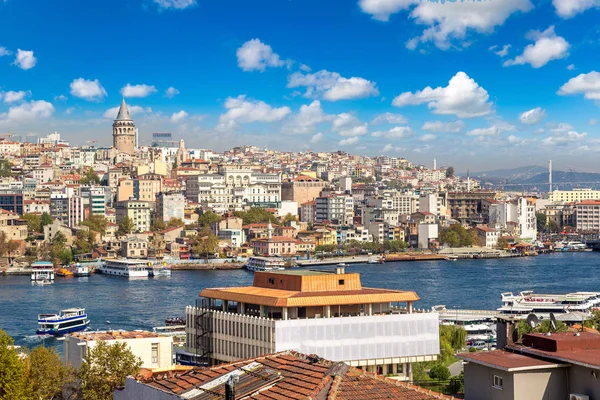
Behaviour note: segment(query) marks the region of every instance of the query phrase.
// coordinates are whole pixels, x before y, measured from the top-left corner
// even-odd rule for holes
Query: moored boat
[[[245,265],[245,268],[251,271],[262,271],[285,270],[285,263],[283,259],[275,257],[260,257],[250,257]]]
[[[84,308],[72,308],[68,309],[62,310],[57,314],[42,314],[38,315],[38,322],[39,328],[35,331],[39,335],[52,335],[56,336],[63,335],[67,333],[75,332],[85,330],[88,326],[90,322],[87,318],[87,315]]]
[[[564,313],[578,311],[578,312],[589,313],[600,306],[600,292],[578,292],[563,294],[538,294],[528,289],[528,291],[522,291],[515,295],[511,292],[501,293],[502,306],[498,310],[504,315],[517,315],[525,317],[530,313],[534,313],[541,318],[549,318],[550,313]]]
[[[58,269],[58,271],[56,271],[56,275],[58,276],[65,277],[72,277],[75,275],[70,270],[63,267],[63,268]]]
[[[77,263],[71,269],[75,277],[83,277],[90,276],[90,270],[88,266]]]
[[[102,266],[98,268],[98,272],[102,273],[102,274],[118,276],[130,278],[131,277],[148,277],[149,275],[147,268],[147,261],[143,260],[129,259],[119,259],[115,260],[107,260]]]
[[[184,325],[186,324],[186,320],[185,317],[170,317],[165,319],[165,326],[177,326]]]
[[[46,261],[37,261],[32,263],[31,267],[32,271],[31,274],[31,282],[53,281],[55,276],[54,268],[52,262]]]

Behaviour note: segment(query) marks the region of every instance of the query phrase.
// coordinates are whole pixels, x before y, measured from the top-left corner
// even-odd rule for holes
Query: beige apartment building
[[[145,232],[150,230],[151,224],[151,213],[153,209],[153,203],[145,201],[135,200],[129,200],[125,201],[121,201],[117,202],[116,211],[116,223],[119,224],[126,216],[134,223],[134,232]]]
[[[589,188],[578,188],[566,191],[560,190],[554,190],[549,197],[549,201],[556,203],[567,203],[580,202],[586,200],[600,200],[600,190],[593,190]]]

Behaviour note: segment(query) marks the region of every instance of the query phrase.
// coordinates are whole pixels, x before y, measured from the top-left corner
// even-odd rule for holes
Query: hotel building
[[[439,353],[439,336],[438,315],[434,313],[413,313],[413,302],[420,299],[415,292],[362,287],[359,273],[345,273],[344,268],[336,268],[335,272],[304,270],[292,270],[255,273],[253,287],[206,288],[202,291],[196,305],[186,307],[186,351],[203,358],[210,364],[224,363],[287,350],[293,350],[322,357],[381,374],[396,374],[404,379],[411,379],[411,362],[436,360]]]

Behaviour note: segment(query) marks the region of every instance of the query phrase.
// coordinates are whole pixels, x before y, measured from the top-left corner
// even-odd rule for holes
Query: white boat
[[[57,314],[42,314],[38,315],[38,323],[39,327],[36,332],[39,335],[62,335],[67,333],[81,331],[86,329],[90,322],[87,318],[87,315],[84,308],[72,308],[70,309],[62,310]]]
[[[88,266],[77,263],[73,269],[73,273],[75,277],[83,277],[90,276],[90,271]]]
[[[528,289],[528,291],[522,291],[515,295],[511,292],[506,292],[501,294],[502,306],[498,310],[504,315],[520,315],[524,317],[530,313],[534,313],[541,318],[549,318],[550,313],[556,313],[577,312],[589,313],[594,309],[600,307],[600,292],[578,292],[563,294],[538,294]]]
[[[31,269],[32,269],[31,276],[31,281],[33,282],[54,281],[55,276],[54,267],[52,263],[53,262],[43,261],[32,262]]]
[[[284,270],[285,263],[283,259],[274,257],[257,257],[250,257],[246,263],[245,268],[251,271],[265,271]]]
[[[456,261],[458,260],[458,256],[454,255],[448,255],[446,258],[447,261]]]
[[[185,336],[186,334],[185,330],[186,326],[184,325],[173,325],[171,326],[153,327],[152,329],[154,333],[156,333],[165,336]]]
[[[147,261],[135,259],[119,259],[115,260],[106,260],[102,266],[98,268],[98,272],[104,274],[125,277],[147,277],[149,276],[147,268]]]
[[[339,263],[338,262],[337,266],[343,267],[347,266],[347,264],[343,262]]]

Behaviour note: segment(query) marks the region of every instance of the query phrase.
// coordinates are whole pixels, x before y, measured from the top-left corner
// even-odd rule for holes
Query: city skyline
[[[94,139],[100,146],[112,143],[111,127],[123,96],[140,131],[140,145],[149,145],[152,132],[169,131],[192,147],[211,148],[218,151],[245,144],[286,151],[313,150],[402,157],[427,165],[436,157],[439,165],[452,165],[458,170],[481,170],[536,164],[545,165],[550,158],[585,171],[594,171],[594,151],[600,149],[597,119],[600,94],[600,73],[594,70],[598,57],[598,4],[591,0],[554,0],[535,4],[528,0],[447,3],[367,0],[324,5],[314,2],[209,3],[201,0],[137,0],[81,5],[72,1],[55,4],[6,0],[0,4],[0,130],[42,136],[57,130],[75,146]],[[22,20],[27,15],[27,30]]]

